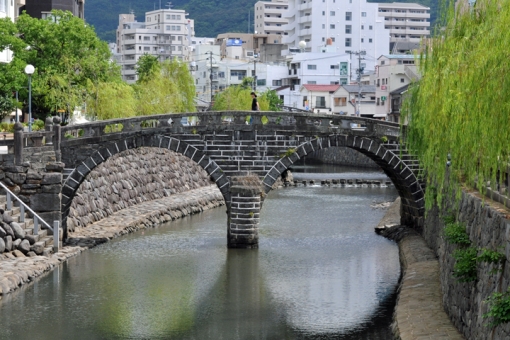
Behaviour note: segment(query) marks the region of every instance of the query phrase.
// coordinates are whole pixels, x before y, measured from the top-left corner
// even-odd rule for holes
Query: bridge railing
[[[318,133],[344,133],[350,130],[377,136],[385,136],[391,139],[398,139],[400,128],[399,124],[383,121],[359,117],[328,114],[315,114],[307,112],[262,112],[240,111],[203,112],[166,114],[100,121],[77,125],[61,127],[61,137],[63,141],[67,139],[99,137],[111,134],[122,133],[135,133],[151,129],[179,133],[203,133],[209,131],[219,131],[227,129],[250,129],[259,129],[263,127],[278,130],[292,130],[309,132],[314,131]]]
[[[487,182],[486,192],[486,196],[497,202],[502,203],[505,207],[510,208],[510,164],[508,164],[506,169],[497,172],[496,179],[496,183]]]

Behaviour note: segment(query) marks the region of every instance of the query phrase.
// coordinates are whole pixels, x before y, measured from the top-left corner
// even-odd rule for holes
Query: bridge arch
[[[287,152],[287,154],[276,162],[271,170],[264,176],[263,181],[264,189],[266,194],[271,190],[273,185],[281,174],[288,169],[297,161],[308,154],[321,149],[325,149],[331,147],[347,147],[359,151],[371,159],[379,165],[395,186],[401,198],[401,224],[414,225],[419,227],[423,225],[424,205],[424,191],[420,181],[410,167],[402,158],[409,156],[398,149],[399,144],[387,144],[379,142],[377,139],[346,134],[342,135],[338,134],[325,137],[320,137],[304,142],[292,150]]]
[[[230,202],[230,181],[219,165],[204,152],[184,141],[169,136],[159,135],[155,135],[149,138],[140,138],[132,137],[114,141],[104,144],[98,150],[92,150],[91,154],[86,156],[84,160],[76,167],[63,183],[62,192],[62,204],[61,208],[64,233],[64,238],[67,238],[67,218],[69,214],[72,202],[80,186],[90,172],[100,164],[104,163],[113,156],[118,154],[124,151],[144,147],[163,148],[181,154],[197,164],[204,169],[220,190],[226,202]]]

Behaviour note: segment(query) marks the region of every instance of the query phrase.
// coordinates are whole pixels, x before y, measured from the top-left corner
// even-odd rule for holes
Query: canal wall
[[[505,293],[510,285],[510,267],[508,262],[510,257],[510,211],[502,205],[483,197],[477,192],[464,191],[458,205],[452,200],[446,205],[440,209],[436,206],[427,214],[422,235],[438,257],[440,266],[440,277],[443,305],[455,325],[467,339],[510,339],[510,323],[505,323],[493,328],[488,325],[493,319],[482,317],[490,310],[487,300],[494,292]],[[452,275],[456,261],[452,255],[459,246],[450,243],[445,239],[444,234],[445,223],[442,217],[452,215],[464,226],[471,243],[470,247],[477,249],[479,255],[482,249],[488,249],[505,256],[501,266],[481,261],[476,263],[476,278],[470,282],[461,282]]]
[[[368,157],[358,151],[354,150],[350,148],[342,147],[332,147],[324,149],[318,150],[306,156],[305,162],[316,161],[320,163],[329,164],[348,166],[368,168],[380,168],[377,164]]]

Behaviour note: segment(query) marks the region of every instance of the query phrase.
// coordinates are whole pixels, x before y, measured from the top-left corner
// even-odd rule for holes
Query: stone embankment
[[[427,246],[423,237],[414,230],[406,226],[400,226],[400,197],[389,209],[377,227],[376,232],[381,235],[398,242],[402,274],[398,293],[398,297],[393,319],[393,331],[396,339],[407,340],[429,339],[460,340],[464,338],[453,324],[444,309],[442,301],[442,294],[440,278],[439,262],[432,249]]]
[[[89,248],[108,241],[114,238],[137,230],[155,227],[162,223],[174,220],[192,214],[204,211],[224,204],[223,197],[215,185],[211,185],[191,190],[180,194],[145,202],[116,212],[104,219],[91,224],[85,228],[78,227],[71,233],[67,242],[58,253],[47,256],[36,256],[28,257],[20,253],[20,257],[16,257],[9,253],[0,254],[0,296],[16,290],[23,285],[31,282],[44,273],[49,271],[70,257],[74,256]]]

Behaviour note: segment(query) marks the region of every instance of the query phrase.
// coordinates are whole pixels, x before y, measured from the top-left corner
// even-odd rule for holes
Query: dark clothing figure
[[[256,94],[253,92],[251,92],[252,100],[252,105],[251,110],[254,111],[260,111],[259,103],[258,103]]]

